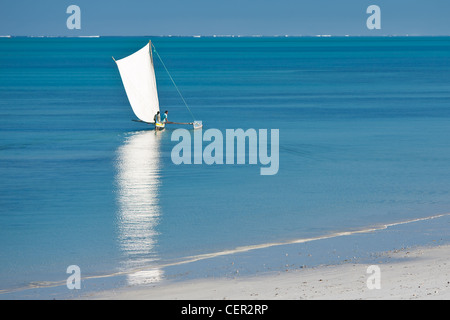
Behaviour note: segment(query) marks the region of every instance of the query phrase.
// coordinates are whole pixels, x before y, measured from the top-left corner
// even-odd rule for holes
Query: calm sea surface
[[[111,57],[122,58],[145,46],[150,38],[0,38],[0,291],[65,280],[68,265],[78,265],[84,276],[101,276],[148,266],[158,266],[183,260],[190,256],[219,252],[237,247],[292,240],[419,218],[450,212],[450,38],[151,38],[196,118],[204,123],[203,132],[210,128],[225,129],[279,129],[279,172],[272,176],[260,176],[260,165],[174,165],[171,160],[171,151],[177,142],[171,141],[172,128],[157,134],[146,125],[135,122],[116,66]],[[159,60],[154,58],[161,110],[169,110],[169,120],[184,122],[192,119]],[[156,280],[163,276],[157,272],[153,276]]]

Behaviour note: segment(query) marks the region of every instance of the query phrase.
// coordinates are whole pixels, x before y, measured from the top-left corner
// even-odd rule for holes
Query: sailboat
[[[130,104],[134,113],[139,120],[132,120],[135,121],[155,125],[156,130],[164,129],[166,124],[171,124],[192,125],[195,130],[202,127],[202,121],[196,121],[186,102],[161,58],[150,40],[146,46],[134,53],[120,60],[113,59],[116,63]],[[160,111],[156,79],[153,61],[153,51],[156,53],[166,71],[188,110],[194,118],[194,122],[159,122],[155,116]]]

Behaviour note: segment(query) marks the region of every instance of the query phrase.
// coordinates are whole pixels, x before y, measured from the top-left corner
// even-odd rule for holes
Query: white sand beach
[[[225,299],[256,300],[260,299],[271,300],[281,299],[285,300],[298,299],[334,299],[338,300],[371,299],[436,299],[443,300],[450,299],[450,244],[432,247],[422,247],[384,252],[381,256],[378,264],[380,279],[380,288],[369,289],[367,283],[375,274],[367,273],[369,264],[348,263],[292,270],[253,276],[243,276],[232,279],[224,278],[213,278],[169,283],[162,285],[150,285],[138,287],[131,287],[103,292],[85,298],[88,299],[138,299],[171,300],[176,299],[199,300],[221,300]]]

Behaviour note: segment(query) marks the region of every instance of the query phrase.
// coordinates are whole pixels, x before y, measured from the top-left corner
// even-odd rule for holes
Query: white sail
[[[143,48],[129,56],[116,61],[127,96],[131,106],[136,116],[141,120],[147,122],[154,122],[154,116],[159,110],[159,103],[153,61],[151,54],[151,47],[150,43]]]

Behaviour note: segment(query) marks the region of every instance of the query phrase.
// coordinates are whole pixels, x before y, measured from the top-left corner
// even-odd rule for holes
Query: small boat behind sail
[[[120,60],[116,60],[113,58],[117,65],[128,99],[134,113],[139,119],[134,121],[142,122],[155,125],[155,129],[163,129],[166,123],[156,121],[156,114],[160,111],[157,87],[153,60],[152,47],[154,48],[150,41],[146,46],[134,53]],[[193,125],[193,129],[202,128],[202,121],[195,121],[187,123],[175,122],[166,122],[172,124],[180,124]],[[190,112],[189,108],[161,59],[162,63],[167,72],[189,111]]]

